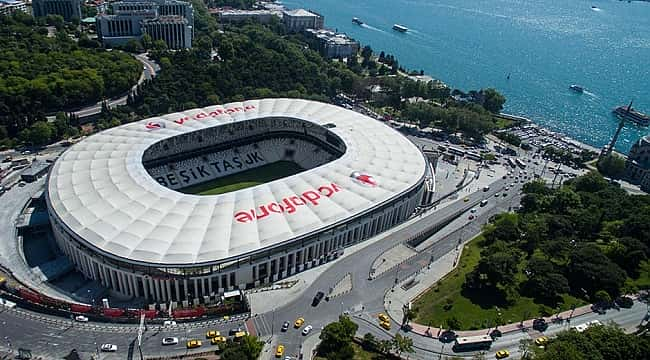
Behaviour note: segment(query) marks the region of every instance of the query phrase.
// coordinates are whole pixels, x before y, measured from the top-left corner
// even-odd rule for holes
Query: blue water
[[[284,0],[283,4],[290,8],[309,8],[324,15],[326,26],[348,34],[378,52],[382,50],[395,55],[402,65],[410,69],[424,70],[427,74],[444,81],[451,87],[465,90],[494,87],[508,98],[504,111],[529,117],[537,123],[589,144],[600,147],[609,141],[618,123],[610,113],[613,108],[633,100],[635,108],[650,114],[650,3],[606,0],[546,0],[542,1],[504,0],[360,0],[351,1],[332,0]],[[619,150],[627,152],[635,140],[650,132],[647,128],[626,125],[617,144]],[[588,90],[583,94],[576,94],[567,88],[575,82]],[[404,34],[390,30],[395,22],[412,29]],[[368,24],[361,27],[350,22],[355,15]]]

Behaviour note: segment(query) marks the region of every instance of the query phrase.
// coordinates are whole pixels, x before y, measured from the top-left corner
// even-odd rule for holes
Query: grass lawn
[[[297,164],[289,161],[279,161],[274,163],[269,164],[245,171],[181,189],[180,191],[187,194],[208,195],[215,195],[234,191],[258,185],[289,176],[305,170]]]
[[[455,317],[460,323],[460,328],[455,330],[468,330],[492,327],[499,317],[496,308],[497,305],[501,314],[499,322],[503,324],[521,321],[525,313],[527,318],[533,318],[540,315],[542,311],[551,314],[557,311],[551,306],[535,302],[533,298],[521,296],[513,305],[507,305],[500,294],[492,294],[488,291],[483,291],[479,294],[467,294],[462,288],[467,273],[471,272],[480,260],[481,240],[480,236],[466,245],[458,267],[444,278],[436,285],[422,295],[415,303],[417,314],[415,321],[420,324],[446,328],[446,320]],[[558,305],[561,310],[570,309],[573,304],[580,306],[586,303],[565,293]]]

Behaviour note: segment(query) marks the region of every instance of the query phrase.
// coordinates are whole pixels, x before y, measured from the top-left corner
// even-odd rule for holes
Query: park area
[[[566,294],[560,295],[561,301],[553,305],[538,303],[531,297],[519,296],[515,302],[508,304],[500,291],[474,290],[464,290],[463,284],[467,275],[478,266],[481,255],[481,245],[483,238],[479,236],[465,246],[457,268],[452,271],[415,301],[415,307],[417,314],[415,322],[420,324],[457,330],[469,330],[493,327],[497,324],[507,324],[543,315],[547,315],[570,309],[573,305],[578,306],[585,305],[584,301]],[[525,281],[525,275],[520,272],[516,275],[520,283]]]

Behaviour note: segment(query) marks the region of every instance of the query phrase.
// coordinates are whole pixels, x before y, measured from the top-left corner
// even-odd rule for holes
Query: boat
[[[360,18],[354,17],[353,16],[352,21],[353,23],[358,25],[362,25],[365,23],[359,19]]]
[[[598,9],[598,7],[593,5],[590,7],[593,9]]]
[[[569,86],[570,89],[574,91],[579,93],[583,93],[584,92],[584,88],[581,86],[574,84],[573,84]]]
[[[407,32],[409,29],[406,27],[398,24],[394,24],[392,28],[393,29],[400,32]]]
[[[613,112],[616,116],[624,120],[630,121],[638,125],[646,127],[650,125],[650,116],[649,116],[634,109],[630,106],[619,106],[614,109]]]

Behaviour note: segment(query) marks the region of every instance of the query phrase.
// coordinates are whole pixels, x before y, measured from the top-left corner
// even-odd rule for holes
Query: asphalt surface
[[[262,339],[270,339],[272,346],[283,344],[286,349],[285,354],[297,358],[301,351],[305,338],[300,331],[307,325],[313,325],[315,335],[327,324],[336,320],[341,313],[348,312],[359,326],[359,336],[369,332],[381,339],[389,337],[400,331],[395,325],[390,332],[377,327],[376,315],[384,310],[384,295],[395,283],[409,277],[421,268],[456,248],[459,244],[479,233],[483,224],[493,215],[513,208],[518,205],[520,188],[524,184],[520,181],[508,192],[508,196],[493,196],[498,192],[502,194],[504,186],[515,182],[514,175],[505,179],[496,179],[488,191],[478,191],[471,194],[460,192],[461,199],[467,197],[468,201],[459,200],[435,211],[432,215],[423,217],[418,223],[399,230],[395,230],[385,239],[368,245],[359,251],[338,260],[311,283],[309,287],[289,303],[270,312],[252,315],[255,329]],[[135,342],[137,335],[136,326],[129,325],[82,324],[21,310],[0,310],[0,353],[21,348],[31,349],[33,354],[53,358],[61,358],[75,349],[87,357],[95,352],[102,343],[111,343],[118,346],[118,353],[103,353],[101,359],[123,359],[140,358]],[[178,325],[170,328],[149,326],[143,337],[142,351],[145,357],[187,353],[184,342],[190,339],[205,339],[205,331],[218,330],[226,334],[230,328],[244,327],[243,319],[226,322],[214,322],[207,324]],[[374,260],[393,246],[404,241],[432,223],[447,217],[458,211],[467,211],[449,225],[452,229],[448,234],[398,267],[368,281],[368,275]],[[611,319],[625,327],[638,325],[646,312],[645,305],[636,303],[633,309],[609,312],[605,315],[588,314],[582,317],[576,323],[585,322],[592,317],[605,321]],[[418,335],[405,333],[413,338],[417,352],[409,357],[416,359],[430,359],[440,353],[451,354],[450,345],[445,346],[436,340]],[[352,274],[352,291],[327,301],[323,300],[317,307],[310,306],[317,291],[326,291],[336,284],[346,272]],[[509,348],[512,355],[516,357],[519,339],[532,336],[524,331],[508,334],[496,341],[493,350]],[[167,347],[161,345],[162,338],[168,336],[179,337],[179,344]],[[551,334],[566,328],[566,324],[552,324],[545,334]],[[305,325],[300,329],[293,329],[293,323],[297,317],[305,317]],[[469,210],[474,207],[478,208],[475,220],[469,220]],[[534,170],[541,174],[543,165],[534,166],[531,161],[528,171]],[[191,352],[201,352],[213,348],[204,340],[204,346]],[[287,332],[279,331],[286,320],[292,324]],[[488,198],[488,206],[478,207],[478,202]],[[272,358],[272,352],[263,353],[263,358]]]

